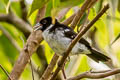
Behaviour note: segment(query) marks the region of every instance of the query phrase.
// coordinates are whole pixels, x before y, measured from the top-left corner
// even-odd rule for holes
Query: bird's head
[[[45,18],[44,18],[39,22],[35,25],[34,30],[34,31],[41,30],[43,31],[51,25],[52,25],[52,17],[47,17]],[[55,25],[57,22],[57,18],[55,21]]]

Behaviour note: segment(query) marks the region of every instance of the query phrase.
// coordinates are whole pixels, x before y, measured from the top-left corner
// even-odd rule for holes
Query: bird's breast
[[[71,39],[66,38],[63,33],[65,32],[61,30],[58,31],[57,29],[55,32],[49,32],[49,30],[45,30],[42,34],[44,38],[44,39],[49,45],[53,50],[55,52],[61,55],[63,54],[61,53],[65,53],[64,52],[68,47],[68,46],[71,41]]]

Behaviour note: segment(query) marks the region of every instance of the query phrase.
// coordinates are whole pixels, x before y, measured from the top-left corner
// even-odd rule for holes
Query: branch
[[[0,67],[4,72],[7,76],[9,78],[11,79],[9,80],[12,80],[8,73],[3,67],[0,63]]]
[[[75,13],[67,19],[62,22],[62,24],[66,25],[70,24],[73,20],[74,16],[75,18],[76,13]]]
[[[58,55],[54,54],[54,55],[50,63],[45,71],[40,79],[41,80],[48,80],[51,75],[51,73],[53,70],[56,64],[59,57]],[[60,11],[58,16],[57,17],[58,20],[62,19],[63,17],[67,12],[70,8],[66,8]],[[65,23],[64,21],[64,24],[68,22],[67,20]],[[61,15],[62,15],[62,16],[61,17]]]
[[[87,8],[89,9],[90,8],[99,0],[91,0],[91,1]]]
[[[76,25],[77,25],[81,18],[83,14],[87,8],[91,1],[92,0],[86,0],[82,7],[79,9],[73,20],[71,24],[71,27],[74,29]]]
[[[5,21],[9,23],[14,25],[14,26],[20,30],[27,36],[32,32],[32,27],[27,23],[18,17],[11,11],[10,10],[9,14],[0,14],[0,21],[6,22]]]
[[[43,32],[39,31],[36,31],[38,32],[32,32],[28,39],[27,40],[26,44],[25,44],[24,48],[20,53],[20,55],[18,59],[14,65],[13,69],[10,75],[12,79],[13,80],[18,80],[22,72],[23,72],[26,65],[29,61],[30,58],[29,55],[32,56],[32,55],[36,50],[39,46],[40,43],[43,39],[41,33]],[[9,78],[8,80],[10,80]]]
[[[20,53],[20,55],[18,59],[14,65],[13,69],[10,75],[12,79],[13,80],[18,80],[23,71],[24,71],[25,67],[29,61],[31,56],[32,56],[32,54],[36,51],[39,46],[40,42],[43,40],[42,35],[42,31],[34,31],[36,32],[32,32],[27,40],[27,41],[23,49]],[[42,13],[43,14],[41,11],[40,15]],[[10,80],[9,78],[8,80]]]
[[[63,9],[58,13],[57,20],[61,20],[66,14],[70,9],[72,7],[68,7]]]
[[[32,27],[27,23],[21,19],[16,16],[11,10],[9,15],[8,13],[8,18],[9,22],[15,25],[16,27],[17,28],[22,31],[22,32],[26,34],[30,34],[32,31]]]
[[[40,79],[41,80],[48,80],[51,75],[51,73],[53,70],[56,64],[59,57],[58,55],[54,54],[54,55],[50,63],[45,71]],[[62,10],[61,10],[58,16],[57,17],[57,18],[59,21],[62,17],[63,19],[63,17],[67,12],[70,8],[66,8]],[[68,21],[64,22],[67,23],[67,22]],[[61,15],[62,15],[62,16],[61,17]]]
[[[94,72],[85,72],[77,76],[67,79],[68,80],[79,80],[85,78],[95,79],[99,79],[107,77],[113,75],[120,73],[120,69],[114,69],[112,70],[102,71],[98,72],[100,71]]]
[[[25,0],[20,0],[20,3],[22,11],[22,19],[27,22],[27,8],[25,4]]]
[[[104,7],[92,21],[88,24],[84,30],[81,30],[81,32],[79,32],[77,36],[75,38],[71,43],[67,50],[62,58],[59,63],[59,65],[55,71],[51,79],[52,80],[53,80],[57,77],[56,76],[60,70],[64,63],[67,57],[71,51],[74,46],[80,39],[92,26],[104,13],[108,10],[109,6],[108,4],[105,6]]]
[[[0,14],[0,21],[4,21],[8,22],[8,15],[4,14]]]

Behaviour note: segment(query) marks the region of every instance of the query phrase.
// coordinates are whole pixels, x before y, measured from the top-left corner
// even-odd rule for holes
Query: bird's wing
[[[75,33],[71,28],[68,28],[64,29],[65,38],[66,37],[72,39],[74,39],[76,37],[77,33]]]
[[[74,29],[72,29],[68,27],[69,28],[64,29],[64,32],[65,36],[71,39],[74,39],[77,35],[77,33],[72,30]],[[91,48],[89,42],[87,41],[83,38],[82,38],[78,41],[81,43],[85,45],[86,47]]]

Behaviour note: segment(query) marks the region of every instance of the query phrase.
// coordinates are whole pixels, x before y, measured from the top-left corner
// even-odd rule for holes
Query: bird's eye
[[[47,22],[47,20],[43,20],[43,24],[46,24]]]

